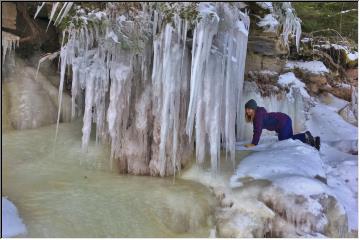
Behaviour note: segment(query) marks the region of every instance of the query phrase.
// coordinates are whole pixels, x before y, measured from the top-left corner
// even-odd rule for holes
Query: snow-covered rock
[[[353,124],[353,125],[357,126],[357,118],[352,110],[351,104],[348,105],[339,111],[339,113],[343,118],[343,119],[349,123]]]
[[[268,144],[265,148],[260,145],[254,149],[258,148],[262,149],[252,154],[241,161],[235,173],[230,180],[230,185],[233,187],[237,187],[241,186],[241,179],[249,177],[256,179],[264,179],[274,181],[279,178],[295,175],[304,177],[325,179],[325,174],[320,156],[315,148],[308,146],[297,140],[288,139],[290,140],[281,141]]]
[[[347,216],[348,226],[350,231],[357,231],[358,229],[358,180],[358,148],[358,128],[344,120],[338,113],[342,109],[347,109],[350,103],[329,94],[318,99],[321,101],[311,110],[311,115],[309,120],[306,124],[312,133],[320,136],[322,140],[322,145],[320,151],[321,158],[324,162],[328,185],[333,194],[345,209]]]
[[[312,117],[306,124],[307,128],[315,135],[321,137],[322,141],[334,141],[353,140],[357,140],[358,136],[357,131],[358,133],[357,127],[345,121],[337,112],[339,109],[335,108],[330,105],[327,105],[322,103],[318,103],[315,107],[311,109],[310,113]]]
[[[335,59],[340,59],[338,63],[342,65],[345,67],[352,68],[357,66],[358,62],[358,52],[346,45],[342,44],[338,44],[334,43],[324,42],[325,43],[316,44],[315,43],[314,48],[320,49],[327,52],[328,53]]]
[[[266,180],[272,183],[264,189],[258,198],[274,211],[278,216],[272,219],[273,234],[276,236],[292,236],[297,233],[308,234],[320,233],[330,236],[338,232],[339,236],[345,236],[347,229],[347,223],[346,212],[343,203],[347,206],[349,205],[327,184],[327,179],[324,164],[318,151],[314,148],[304,144],[297,140],[284,140],[286,141],[264,143],[252,148],[254,152],[242,160],[239,164],[235,173],[230,179],[230,186],[236,189],[240,189],[255,180]],[[333,212],[328,210],[330,205],[334,207]]]
[[[305,88],[306,86],[300,79],[296,78],[296,77],[293,72],[289,72],[279,76],[278,83],[279,84],[282,86],[286,86],[290,88],[290,92],[286,95],[288,95],[288,98],[292,99],[293,97],[293,88],[299,89],[301,95],[305,98],[310,98],[310,96]]]
[[[276,32],[277,28],[279,25],[279,23],[275,17],[271,14],[267,14],[256,24],[260,27],[261,27],[265,28],[265,32]]]

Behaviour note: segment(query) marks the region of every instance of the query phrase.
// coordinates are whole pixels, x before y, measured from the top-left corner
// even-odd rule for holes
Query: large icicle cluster
[[[184,127],[186,123],[186,112],[188,100],[187,98],[188,82],[190,66],[189,51],[186,46],[186,36],[188,28],[188,22],[175,15],[174,19],[174,27],[169,23],[166,24],[164,29],[159,34],[154,36],[153,44],[154,56],[152,73],[153,113],[155,117],[156,125],[160,126],[158,154],[159,161],[153,161],[152,163],[157,165],[161,176],[165,175],[167,162],[171,162],[174,172],[182,167],[180,165],[179,146],[181,143],[179,138],[184,132]],[[154,22],[154,33],[161,22],[161,15],[156,11],[154,11],[156,22]]]
[[[186,131],[190,138],[192,135],[193,125],[195,121],[196,160],[201,163],[205,160],[206,146],[209,144],[211,160],[211,165],[214,172],[218,167],[220,152],[220,145],[222,141],[230,154],[231,159],[234,160],[235,154],[235,122],[239,107],[239,101],[242,89],[247,46],[249,23],[249,19],[247,15],[224,4],[215,5],[207,3],[200,3],[199,8],[202,19],[196,27],[194,32],[191,74],[190,99]]]
[[[178,10],[171,14],[171,22],[166,14],[158,8],[159,4],[142,4],[142,9],[137,9],[135,13],[119,11],[120,3],[109,3],[103,12],[87,12],[80,8],[76,8],[76,14],[63,34],[67,39],[60,52],[61,64],[61,77],[59,93],[63,90],[66,66],[71,66],[72,74],[72,118],[83,115],[83,129],[82,146],[86,150],[91,135],[92,123],[96,123],[96,140],[111,143],[111,159],[116,161],[121,171],[137,174],[166,175],[173,174],[191,159],[195,139],[196,145],[196,158],[198,163],[203,163],[207,153],[211,156],[212,169],[216,171],[220,159],[220,145],[224,145],[233,160],[235,155],[235,122],[238,114],[243,81],[249,25],[249,17],[235,5],[224,3],[201,3],[195,5],[198,15],[195,20],[182,17]],[[165,7],[184,9],[193,6],[189,3],[166,4]],[[190,49],[188,34],[193,28],[192,51]],[[61,103],[61,93],[58,99]]]
[[[60,56],[61,60],[60,73],[59,102],[61,102],[66,66],[70,64],[72,71],[72,118],[83,115],[83,129],[82,146],[85,150],[89,142],[92,126],[92,122],[96,122],[96,140],[106,141],[109,137],[111,140],[111,159],[118,157],[122,148],[122,142],[125,137],[129,116],[132,84],[136,84],[132,81],[136,71],[142,71],[133,66],[133,62],[138,60],[134,58],[133,53],[125,47],[121,46],[118,40],[122,38],[130,39],[134,36],[131,32],[138,30],[133,21],[127,21],[125,16],[115,16],[110,13],[117,7],[110,4],[106,12],[91,12],[87,13],[82,9],[78,8],[77,13],[72,22],[63,33],[68,39],[67,43],[61,48]],[[75,22],[82,27],[75,27]],[[129,43],[124,40],[123,44]],[[146,23],[146,19],[142,22]]]

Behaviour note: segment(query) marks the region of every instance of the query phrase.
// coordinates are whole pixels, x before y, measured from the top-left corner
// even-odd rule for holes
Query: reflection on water
[[[194,182],[178,179],[174,183],[172,178],[166,179],[120,175],[109,171],[109,150],[102,145],[96,145],[93,140],[86,154],[80,150],[81,143],[81,122],[60,125],[59,134],[55,149],[53,142],[55,130],[55,126],[23,131],[10,131],[3,135],[3,195],[7,196],[17,207],[27,227],[28,233],[25,237],[208,237],[212,223],[212,212],[214,208],[214,202],[213,197],[205,187]]]

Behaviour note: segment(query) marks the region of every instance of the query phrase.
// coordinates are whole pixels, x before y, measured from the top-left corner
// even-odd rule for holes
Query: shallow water
[[[213,220],[214,199],[208,189],[201,184],[186,180],[169,178],[144,177],[124,175],[120,175],[109,170],[109,150],[103,145],[97,145],[92,141],[86,154],[81,151],[81,122],[60,124],[59,135],[55,146],[54,143],[55,125],[32,130],[16,131],[9,131],[3,135],[3,157],[2,161],[3,189],[3,195],[8,197],[16,206],[27,228],[28,233],[23,237],[208,237]]]

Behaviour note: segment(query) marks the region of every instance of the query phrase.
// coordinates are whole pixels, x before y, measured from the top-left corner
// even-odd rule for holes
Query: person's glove
[[[248,148],[253,147],[256,145],[249,143],[251,144],[245,144],[244,146]]]

